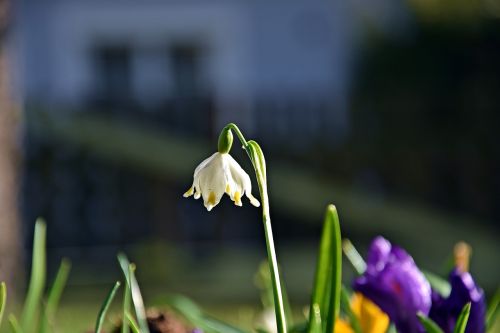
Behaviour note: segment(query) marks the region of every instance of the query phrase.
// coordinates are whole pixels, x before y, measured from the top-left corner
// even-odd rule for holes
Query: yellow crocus
[[[390,321],[388,316],[374,303],[359,293],[355,293],[351,300],[351,307],[353,314],[357,317],[361,327],[361,331],[364,333],[386,333]],[[348,322],[342,319],[338,319],[335,325],[335,333],[354,333],[354,331]]]

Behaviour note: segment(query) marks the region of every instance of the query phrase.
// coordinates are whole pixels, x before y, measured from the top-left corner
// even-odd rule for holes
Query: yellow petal
[[[231,191],[231,189],[229,184],[230,183],[226,184],[225,193],[229,195],[230,195]]]
[[[347,322],[341,319],[338,319],[335,323],[334,333],[354,333],[354,331]]]
[[[213,206],[215,205],[216,198],[215,193],[214,191],[211,191],[208,198],[207,203]]]
[[[241,197],[241,193],[238,191],[237,190],[234,194],[234,199],[235,205],[240,206],[242,206]]]
[[[207,199],[204,203],[205,206],[208,211],[211,211],[216,204],[216,195],[214,191],[210,191],[209,195]]]
[[[388,315],[381,310],[377,305],[367,298],[360,293],[355,293],[351,301],[351,307],[354,314],[358,317],[361,327],[362,331],[365,333],[385,333],[389,325],[389,319]]]
[[[191,187],[182,195],[186,198],[192,195],[193,195],[194,191],[193,187]]]

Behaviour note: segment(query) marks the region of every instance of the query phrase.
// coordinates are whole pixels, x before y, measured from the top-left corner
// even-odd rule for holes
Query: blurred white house
[[[21,0],[15,3],[17,16],[14,29],[15,62],[18,69],[17,82],[26,105],[40,105],[53,109],[87,110],[97,108],[120,110],[133,108],[145,113],[171,113],[170,119],[185,125],[196,120],[208,128],[217,128],[229,121],[239,122],[249,131],[279,142],[291,134],[304,140],[313,140],[320,132],[334,141],[342,139],[348,129],[348,101],[353,65],[368,12],[371,16],[371,23],[382,27],[388,22],[401,17],[401,4],[391,0],[364,1],[315,0],[40,0]]]

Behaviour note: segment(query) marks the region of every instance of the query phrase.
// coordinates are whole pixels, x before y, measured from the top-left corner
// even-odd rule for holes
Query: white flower
[[[256,320],[256,327],[264,330],[271,333],[277,333],[277,328],[276,315],[274,309],[275,308],[268,308],[266,309],[260,313]]]
[[[221,153],[217,152],[203,161],[194,171],[193,184],[189,190],[184,193],[184,197],[188,197],[194,194],[194,198],[199,199],[202,195],[204,202],[204,206],[210,211],[218,204],[225,192],[237,206],[242,206],[241,198],[245,194],[250,201],[250,203],[256,207],[260,206],[259,202],[251,193],[251,181],[249,176],[233,158],[227,153]]]

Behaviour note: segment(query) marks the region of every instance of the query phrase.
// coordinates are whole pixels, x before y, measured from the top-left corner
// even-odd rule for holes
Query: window
[[[96,88],[98,101],[105,104],[114,106],[122,104],[130,99],[131,89],[131,72],[130,67],[131,57],[131,53],[129,48],[122,46],[104,46],[96,49],[95,54],[95,60],[97,72],[97,81]]]

